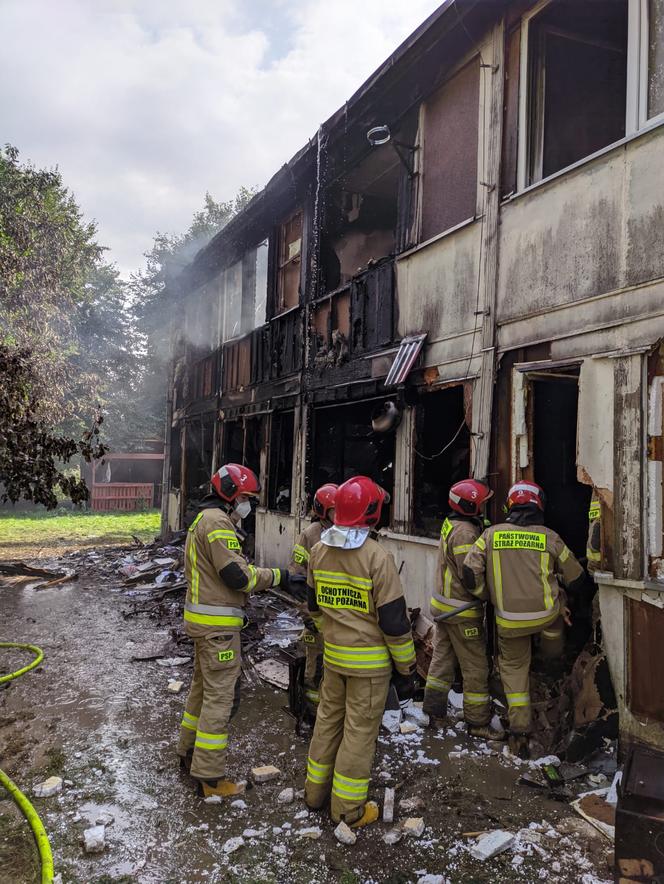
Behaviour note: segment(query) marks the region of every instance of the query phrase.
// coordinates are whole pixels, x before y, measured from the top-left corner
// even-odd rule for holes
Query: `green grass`
[[[0,557],[10,552],[17,555],[23,550],[27,552],[41,548],[70,548],[131,543],[133,534],[144,541],[152,541],[160,529],[160,515],[158,510],[143,512],[116,513],[70,512],[63,513],[61,509],[52,513],[0,513]]]

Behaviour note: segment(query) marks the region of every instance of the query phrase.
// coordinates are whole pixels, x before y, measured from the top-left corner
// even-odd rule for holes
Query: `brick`
[[[260,766],[252,768],[252,777],[255,783],[263,783],[272,781],[277,779],[281,776],[281,771],[273,765],[267,765],[265,766]]]

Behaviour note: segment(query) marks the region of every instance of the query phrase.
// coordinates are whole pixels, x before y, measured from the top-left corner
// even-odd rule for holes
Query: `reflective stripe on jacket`
[[[311,550],[307,582],[309,587],[309,611],[324,639],[324,665],[345,675],[373,675],[391,671],[393,667],[403,674],[412,671],[415,663],[415,651],[401,584],[393,557],[369,537],[358,549],[343,549],[319,543]]]
[[[589,527],[586,552],[587,562],[587,569],[591,574],[598,570],[601,564],[601,502],[599,498],[593,498],[591,502],[588,515],[589,521]]]
[[[185,630],[190,637],[198,638],[224,629],[234,631],[242,628],[244,621],[243,609],[249,593],[267,588],[277,582],[277,572],[267,568],[258,568],[247,563],[240,553],[241,546],[230,517],[221,508],[211,507],[200,512],[188,530],[185,546],[185,576],[188,584],[184,612]],[[233,564],[241,582],[244,577],[242,588],[234,589],[225,584],[219,573],[226,567]]]
[[[557,618],[560,612],[558,576],[567,586],[584,574],[581,566],[556,532],[542,525],[529,525],[524,527],[509,523],[503,523],[488,528],[475,543],[465,559],[464,565],[473,571],[477,588],[472,592],[477,598],[489,595],[496,611],[496,620],[499,630],[508,635],[537,631]]]
[[[433,617],[451,611],[476,600],[462,585],[460,577],[464,559],[482,531],[476,521],[450,516],[443,522],[439,547],[435,589],[430,601],[430,610]],[[479,605],[474,609],[469,609],[451,618],[446,622],[457,622],[461,619],[477,619],[483,617],[483,606]]]
[[[320,521],[316,521],[307,526],[304,531],[301,532],[296,541],[292,551],[289,569],[291,573],[301,575],[306,578],[311,550],[320,540],[323,527]]]

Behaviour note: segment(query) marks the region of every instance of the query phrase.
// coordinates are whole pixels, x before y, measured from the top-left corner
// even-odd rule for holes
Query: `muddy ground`
[[[281,789],[303,785],[307,740],[295,736],[292,718],[284,710],[288,694],[261,684],[243,684],[242,708],[231,726],[228,772],[246,778],[251,765],[276,764],[282,770],[279,781],[256,786],[243,797],[243,804],[205,804],[179,771],[174,750],[192,666],[161,666],[158,661],[134,662],[131,658],[169,639],[170,616],[165,616],[163,607],[153,613],[124,617],[130,605],[105,559],[65,557],[64,566],[79,569],[79,581],[38,590],[24,583],[0,587],[4,638],[39,644],[45,650],[45,663],[0,692],[0,765],[26,793],[48,774],[57,774],[66,780],[58,797],[32,799],[50,835],[57,871],[64,882],[140,882],[140,884],[183,884],[183,882],[417,882],[424,874],[441,875],[449,882],[610,882],[610,842],[584,821],[566,803],[550,800],[545,792],[516,784],[525,767],[467,736],[453,721],[442,732],[420,729],[414,735],[380,733],[371,797],[381,803],[385,785],[397,786],[397,800],[421,796],[426,829],[422,837],[404,839],[389,847],[381,838],[391,826],[381,822],[361,832],[354,847],[341,846],[326,813],[308,813],[301,800],[288,805],[276,802]],[[38,863],[28,828],[8,798],[0,793],[0,878],[17,883],[38,881]],[[499,828],[521,834],[513,848],[483,863],[472,858],[467,848],[475,842],[463,834]],[[114,821],[106,827],[106,848],[102,854],[86,855],[81,844],[83,830],[106,812]],[[25,655],[3,651],[0,673],[17,669]],[[222,848],[230,838],[244,834],[244,846],[228,856]],[[184,678],[185,690],[177,696],[166,691],[169,678]],[[316,841],[299,833],[306,828],[320,826],[322,834]],[[179,599],[166,600],[166,615],[178,616]],[[62,559],[39,559],[39,565],[63,565]],[[575,784],[576,793],[593,787],[586,780]],[[407,816],[397,808],[396,821]]]

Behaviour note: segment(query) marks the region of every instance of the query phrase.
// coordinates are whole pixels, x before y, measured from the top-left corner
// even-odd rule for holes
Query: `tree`
[[[95,224],[84,223],[80,209],[62,181],[59,171],[38,170],[29,164],[20,165],[18,151],[10,145],[0,152],[0,481],[0,501],[25,499],[52,507],[56,505],[55,488],[59,488],[76,503],[87,498],[87,489],[80,479],[66,476],[62,468],[76,453],[88,458],[104,453],[98,442],[100,417],[91,398],[71,396],[80,380],[72,370],[72,360],[77,352],[76,321],[79,305],[86,301],[86,282],[99,262],[102,250],[95,240]],[[87,416],[78,440],[52,428],[86,410]]]
[[[55,491],[57,487],[76,504],[88,499],[88,490],[81,478],[66,475],[62,468],[77,453],[87,460],[102,456],[104,449],[99,445],[98,438],[101,415],[95,415],[91,428],[83,433],[79,441],[52,432],[39,416],[41,405],[38,394],[39,384],[33,353],[28,349],[0,342],[0,502],[15,502],[22,499],[45,505],[50,510],[58,505]]]

